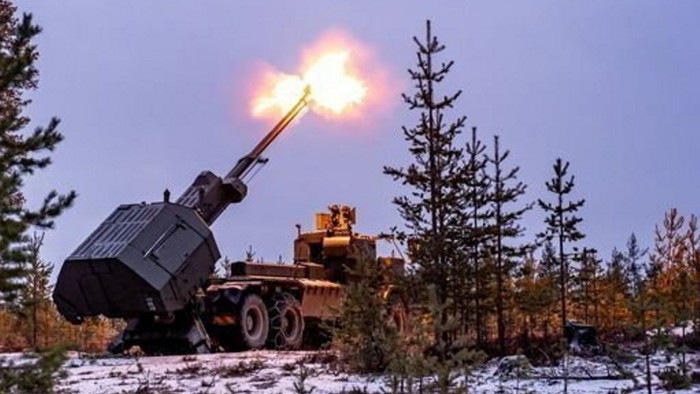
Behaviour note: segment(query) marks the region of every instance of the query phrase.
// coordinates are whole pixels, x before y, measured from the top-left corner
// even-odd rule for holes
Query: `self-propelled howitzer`
[[[162,323],[170,324],[170,335],[183,338],[193,347],[204,345],[206,336],[195,314],[188,311],[196,293],[207,280],[220,256],[219,250],[209,227],[230,204],[240,202],[246,197],[247,189],[244,180],[253,168],[263,160],[261,156],[266,149],[306,106],[309,93],[308,89],[295,106],[282,118],[248,155],[243,156],[225,177],[220,177],[209,171],[200,173],[189,188],[173,203],[165,195],[162,202],[119,205],[65,261],[60,270],[53,297],[59,312],[72,323],[79,324],[87,317],[101,315],[129,320],[129,324],[141,327],[140,332],[147,336],[151,325]],[[161,337],[162,330],[155,330],[154,334]]]

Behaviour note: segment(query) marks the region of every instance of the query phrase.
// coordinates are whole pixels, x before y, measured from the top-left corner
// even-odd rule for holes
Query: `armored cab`
[[[208,329],[216,343],[226,349],[270,347],[292,349],[301,347],[305,333],[315,333],[321,321],[332,320],[341,305],[345,286],[355,279],[351,272],[358,262],[362,260],[384,265],[387,269],[385,297],[392,299],[391,313],[400,330],[405,330],[405,312],[400,291],[393,283],[396,275],[403,274],[403,259],[391,257],[377,257],[376,247],[377,237],[353,232],[353,226],[356,221],[356,210],[350,206],[331,205],[328,213],[316,214],[316,230],[308,232],[299,231],[294,244],[294,261],[290,263],[268,263],[247,261],[231,263],[229,277],[215,280],[206,290],[207,314]]]
[[[377,241],[382,238],[353,232],[353,228],[357,220],[356,208],[342,205],[330,205],[328,213],[316,213],[316,231],[304,233],[300,232],[294,243],[294,259],[296,264],[318,263],[323,266],[326,279],[346,285],[352,279],[352,271],[360,259],[372,260],[391,268],[390,272],[402,275],[404,267],[402,259],[391,257],[377,257]]]

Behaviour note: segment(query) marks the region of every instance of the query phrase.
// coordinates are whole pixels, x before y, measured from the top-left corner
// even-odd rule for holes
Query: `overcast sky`
[[[295,71],[301,50],[330,29],[341,29],[374,51],[376,60],[385,66],[402,91],[411,90],[406,71],[416,61],[412,35],[423,36],[425,19],[432,19],[434,31],[447,47],[442,59],[457,62],[444,85],[445,91],[464,90],[453,115],[468,115],[468,126],[477,125],[487,143],[495,132],[501,136],[502,146],[512,150],[511,165],[521,165],[521,179],[530,186],[523,204],[543,196],[556,156],[569,160],[577,181],[574,197],[586,198],[583,245],[600,249],[606,258],[613,246],[622,246],[631,232],[636,232],[643,244],[651,245],[653,228],[668,208],[677,207],[683,214],[700,213],[698,157],[700,113],[700,1],[454,1],[450,2],[366,1],[81,1],[19,1],[20,11],[32,12],[44,31],[37,41],[40,50],[40,86],[29,112],[36,125],[45,124],[51,116],[60,117],[66,139],[54,153],[55,164],[28,182],[28,196],[35,202],[53,188],[80,193],[75,206],[58,220],[56,229],[46,236],[45,257],[58,265],[118,204],[158,200],[167,186],[177,197],[203,169],[223,174],[265,134],[270,123],[250,118],[248,111],[252,74],[261,61],[290,72]],[[290,259],[296,222],[308,230],[313,224],[313,214],[334,202],[358,206],[358,229],[375,233],[401,223],[390,200],[401,190],[381,171],[383,165],[409,162],[400,127],[414,125],[415,119],[395,94],[365,120],[339,124],[308,114],[273,145],[267,155],[271,160],[252,182],[245,202],[229,208],[214,226],[221,250],[235,260],[241,258],[249,244],[266,260]],[[530,235],[543,229],[543,213],[534,210],[524,221]]]

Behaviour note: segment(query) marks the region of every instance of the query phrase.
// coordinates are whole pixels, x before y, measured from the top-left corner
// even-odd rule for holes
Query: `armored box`
[[[220,253],[208,226],[193,209],[180,205],[162,202],[158,203],[121,205],[68,257],[61,268],[54,293],[54,299],[60,313],[71,322],[79,323],[87,316],[101,315],[118,318],[136,317],[143,313],[156,314],[165,314],[183,309],[193,298],[198,287],[202,285],[213,270]]]

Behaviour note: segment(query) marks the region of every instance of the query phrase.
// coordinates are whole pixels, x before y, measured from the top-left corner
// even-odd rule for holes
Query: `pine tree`
[[[494,136],[494,146],[493,155],[487,158],[492,170],[487,176],[491,187],[492,198],[490,202],[493,213],[493,219],[492,226],[494,238],[491,252],[495,265],[496,292],[495,297],[499,351],[500,355],[504,356],[506,352],[506,335],[505,302],[508,296],[505,282],[512,276],[516,260],[524,257],[529,247],[528,245],[519,245],[513,246],[511,243],[522,235],[524,229],[520,224],[523,214],[532,208],[532,204],[528,204],[521,208],[515,209],[510,208],[526,191],[526,185],[516,179],[519,171],[518,165],[508,170],[503,166],[510,154],[510,150],[500,151],[499,136]]]
[[[396,327],[391,324],[390,306],[384,296],[386,288],[386,268],[370,257],[369,253],[358,250],[360,257],[356,266],[351,269],[349,275],[354,279],[347,286],[343,303],[339,311],[336,328],[332,329],[334,345],[339,350],[341,359],[351,370],[358,372],[382,372],[388,367],[392,360],[398,344],[398,335]]]
[[[426,299],[421,304],[416,305],[412,314],[411,335],[401,341],[388,370],[387,387],[381,392],[388,393],[467,393],[469,378],[473,370],[485,361],[487,355],[479,350],[474,350],[460,344],[456,347],[443,339],[450,336],[441,333],[454,333],[460,323],[458,319],[452,316],[442,323],[441,316],[446,316],[446,310],[451,308],[449,303],[440,304],[437,299],[437,292],[434,285],[428,285],[426,291]]]
[[[645,295],[650,309],[653,313],[653,318],[651,323],[657,331],[658,335],[662,322],[662,317],[661,313],[663,306],[663,298],[662,294],[663,290],[662,280],[662,276],[664,268],[661,262],[650,255],[650,261],[645,270],[645,276],[648,282],[645,287]]]
[[[627,299],[632,296],[626,277],[626,267],[625,254],[614,248],[602,279],[601,304],[605,317],[604,322],[605,328],[611,328],[615,333],[619,333],[622,328],[629,323],[629,309]]]
[[[646,312],[640,305],[646,307],[646,294],[642,292],[642,280],[646,280],[645,275],[647,271],[647,266],[642,259],[648,254],[648,249],[639,247],[636,235],[632,233],[627,241],[625,250],[622,254],[625,265],[624,270],[627,291],[626,296],[628,300],[628,309],[632,312],[633,326],[638,327],[642,327]]]
[[[648,271],[648,267],[643,263],[642,258],[647,254],[648,250],[639,247],[635,234],[634,233],[629,236],[626,246],[626,250],[624,254],[624,258],[626,265],[627,279],[633,295],[629,300],[630,309],[635,317],[636,323],[635,327],[640,333],[644,341],[645,369],[645,381],[648,394],[652,394],[651,367],[650,359],[651,351],[647,329],[647,312],[649,309],[649,301],[647,295],[647,288],[649,281],[644,275]]]
[[[650,300],[654,307],[655,324],[659,330],[662,325],[670,323],[675,317],[673,312],[683,309],[679,304],[687,302],[687,300],[676,298],[672,293],[673,288],[683,270],[682,266],[686,249],[683,230],[685,220],[675,208],[665,213],[661,227],[655,226],[655,233],[654,250],[650,256],[651,262],[649,276],[651,282],[649,287],[650,293]]]
[[[414,38],[417,48],[417,68],[408,70],[416,89],[412,95],[404,94],[403,99],[410,109],[420,111],[418,124],[412,128],[403,127],[403,133],[409,144],[409,151],[413,157],[413,163],[404,168],[385,166],[384,172],[410,189],[410,194],[396,197],[393,201],[405,223],[408,233],[399,233],[399,238],[410,238],[413,245],[410,249],[411,259],[417,265],[416,272],[422,283],[435,285],[438,298],[442,304],[454,293],[455,283],[450,275],[460,263],[459,242],[462,230],[459,225],[462,212],[460,197],[463,176],[460,171],[463,155],[462,149],[458,148],[455,140],[462,131],[466,118],[462,116],[448,123],[446,114],[460,96],[461,91],[440,97],[438,88],[453,67],[453,61],[438,64],[437,57],[445,48],[431,32],[431,26],[428,20],[425,41]],[[446,312],[442,318],[445,322],[448,316]]]
[[[684,229],[685,218],[674,208],[665,213],[661,229],[656,225],[654,251],[651,257],[654,267],[658,270],[654,273],[651,291],[654,305],[657,333],[661,333],[661,327],[670,324],[683,326],[681,342],[685,339],[685,326],[692,317],[692,297],[695,289],[692,288],[692,275],[689,263],[691,254],[688,248],[687,233]],[[688,380],[686,358],[687,349],[684,344],[678,347],[672,345],[669,349],[679,354],[681,358],[680,369],[683,380]]]
[[[59,120],[53,117],[45,127],[36,127],[33,132],[24,132],[31,121],[24,111],[31,101],[25,97],[26,93],[37,88],[38,71],[34,65],[39,55],[32,40],[42,29],[33,24],[31,14],[24,14],[19,21],[15,16],[15,8],[9,1],[0,0],[0,298],[13,301],[22,285],[22,279],[26,273],[26,265],[30,255],[26,233],[30,227],[49,228],[53,227],[53,219],[71,205],[76,195],[73,191],[61,196],[55,191],[50,191],[36,211],[28,207],[22,191],[26,177],[52,163],[46,153],[53,150],[63,137],[57,130]]]
[[[540,307],[543,314],[542,325],[542,329],[545,341],[549,343],[551,318],[555,313],[554,311],[559,300],[559,292],[557,291],[558,277],[558,264],[555,250],[553,245],[550,240],[546,240],[542,249],[539,263],[537,267],[537,279],[539,292]]]
[[[600,316],[598,307],[601,300],[600,289],[601,265],[602,261],[597,256],[597,251],[589,248],[583,248],[582,251],[574,256],[574,260],[578,262],[579,268],[575,274],[572,292],[572,302],[579,304],[583,314],[582,318],[584,322],[598,325]]]
[[[21,292],[20,301],[23,313],[23,317],[28,320],[31,328],[30,332],[31,336],[29,342],[33,349],[37,349],[47,345],[45,340],[43,346],[39,344],[39,335],[42,330],[42,324],[45,326],[47,316],[52,306],[50,297],[52,288],[49,284],[50,277],[53,271],[53,265],[42,260],[40,256],[40,252],[44,239],[44,234],[39,234],[35,233],[30,240],[29,247],[30,253],[28,270],[27,271],[26,285]],[[44,339],[46,336],[46,329],[44,326]]]
[[[548,215],[545,220],[548,227],[540,236],[548,240],[556,240],[558,245],[559,285],[561,308],[561,323],[562,337],[566,336],[564,332],[567,320],[567,289],[569,278],[569,263],[571,255],[566,252],[566,245],[584,239],[584,234],[578,230],[578,226],[583,220],[575,215],[585,203],[584,199],[573,201],[567,200],[574,187],[574,176],[567,177],[570,162],[563,163],[562,159],[558,158],[553,166],[554,176],[546,185],[547,190],[555,196],[555,202],[549,202],[539,199],[538,203],[542,210]]]
[[[231,272],[232,266],[234,262],[227,256],[224,256],[217,264],[215,269],[214,276],[218,278],[226,278],[231,276]],[[251,261],[245,260],[249,262],[253,262],[251,259]],[[246,255],[246,259],[248,258]]]
[[[695,330],[700,329],[700,231],[698,228],[698,223],[697,216],[691,215],[687,226],[686,237],[688,256],[688,263],[691,274],[692,289],[694,290],[692,295],[693,299],[693,318]]]
[[[440,317],[446,315],[445,311],[450,304],[440,304],[437,298],[437,292],[434,285],[428,287],[428,307],[432,323],[430,328],[435,334],[436,341],[433,347],[437,357],[432,357],[429,367],[435,376],[434,389],[430,391],[443,394],[454,393],[463,393],[468,391],[468,378],[472,370],[484,362],[486,354],[479,350],[472,350],[465,346],[458,346],[462,349],[454,351],[452,344],[444,339],[450,335],[444,335],[455,331],[459,323],[453,316],[444,321]],[[464,381],[461,385],[456,381],[460,376],[460,371]]]
[[[536,322],[536,317],[541,311],[539,290],[537,284],[537,265],[535,259],[530,255],[519,268],[516,275],[515,290],[516,307],[517,313],[521,319],[521,323],[516,325],[520,327],[520,347],[524,349],[529,348],[532,332]]]
[[[482,263],[487,257],[487,245],[492,237],[492,230],[488,222],[492,219],[493,213],[489,206],[491,199],[489,191],[490,183],[486,173],[487,159],[485,153],[486,147],[477,136],[477,127],[472,127],[471,138],[465,146],[466,161],[463,166],[463,170],[465,186],[462,195],[464,208],[461,226],[463,230],[461,244],[464,249],[463,254],[467,257],[463,260],[462,269],[455,275],[465,283],[460,286],[465,294],[455,295],[455,302],[460,304],[461,322],[466,336],[470,312],[469,304],[473,301],[474,307],[474,322],[477,346],[483,345],[485,329],[484,317],[486,310],[484,303],[488,297],[487,284],[489,280],[489,270]]]

